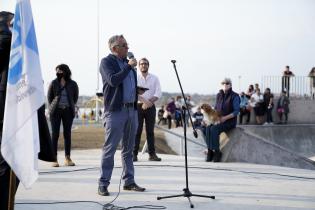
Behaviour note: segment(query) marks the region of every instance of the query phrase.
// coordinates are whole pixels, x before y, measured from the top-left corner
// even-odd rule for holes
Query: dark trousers
[[[0,153],[0,209],[7,210],[8,208],[9,191],[10,177],[10,168],[6,162],[3,158],[1,152]],[[16,184],[15,193],[17,189],[18,188],[19,182],[18,178],[16,178]],[[2,135],[1,133],[0,135]]]
[[[219,123],[221,124],[207,126],[205,130],[204,131],[205,141],[207,145],[207,148],[213,150],[220,150],[220,143],[219,141],[220,135],[222,132],[226,132],[234,128],[235,128],[235,124],[230,122],[226,122],[228,123]]]
[[[65,154],[66,156],[70,156],[71,146],[71,129],[73,121],[73,116],[72,112],[70,108],[60,109],[62,108],[57,108],[54,114],[50,116],[51,125],[52,129],[52,136],[53,148],[56,155],[57,155],[58,140],[59,138],[60,128],[61,120],[63,124],[63,132],[64,140]]]
[[[146,131],[147,140],[148,150],[149,154],[153,154],[155,153],[155,149],[154,142],[155,141],[154,136],[154,129],[156,113],[156,109],[155,106],[153,106],[145,110],[142,109],[142,104],[138,104],[138,127],[135,140],[134,155],[137,155],[138,153],[143,127],[144,120],[145,121],[145,125]]]
[[[268,107],[266,113],[267,111],[267,123],[269,123],[273,122],[272,113],[273,108],[272,106],[269,110]]]
[[[288,120],[288,113],[283,113],[279,113],[279,118],[281,123],[282,121],[283,114],[284,114],[285,118],[285,124]]]
[[[160,118],[157,124],[159,125],[162,121],[162,125],[166,125],[166,120],[168,119],[164,118]]]
[[[249,123],[251,114],[249,110],[244,107],[245,108],[241,108],[240,111],[239,120],[239,124],[242,124],[243,120],[243,116],[245,115],[247,116],[246,123]]]
[[[287,94],[288,98],[289,97],[290,85],[290,77],[288,76],[283,76],[282,79],[282,91],[286,90]]]
[[[172,119],[171,115],[168,115],[167,117],[168,125],[168,129],[171,129],[172,123]]]

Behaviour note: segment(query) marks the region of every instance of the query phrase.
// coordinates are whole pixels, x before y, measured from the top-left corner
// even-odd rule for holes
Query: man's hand
[[[142,109],[146,110],[147,109],[153,106],[153,103],[147,100],[143,102]]]
[[[136,67],[137,65],[137,60],[133,58],[134,59],[130,59],[128,62],[128,64],[132,67]]]

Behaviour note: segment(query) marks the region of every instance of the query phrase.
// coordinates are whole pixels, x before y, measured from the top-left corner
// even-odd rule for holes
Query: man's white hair
[[[113,36],[109,39],[108,44],[110,51],[113,52],[113,48],[119,44],[119,39],[124,39],[123,35],[115,35]]]

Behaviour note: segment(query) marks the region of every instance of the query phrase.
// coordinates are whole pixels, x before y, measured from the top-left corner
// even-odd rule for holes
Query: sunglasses
[[[224,85],[230,85],[230,83],[221,83],[222,85],[226,84]]]
[[[128,44],[127,43],[120,45],[116,45],[116,46],[124,48],[128,48]]]
[[[141,63],[138,65],[150,65],[148,63],[144,62],[145,63]]]

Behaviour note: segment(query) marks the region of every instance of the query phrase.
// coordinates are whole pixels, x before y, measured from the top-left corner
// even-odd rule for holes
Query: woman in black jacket
[[[65,148],[65,166],[75,166],[74,162],[70,159],[71,143],[71,129],[73,121],[75,114],[75,106],[77,102],[79,93],[78,85],[75,81],[71,79],[71,71],[67,64],[61,64],[56,67],[56,74],[57,78],[52,81],[49,87],[47,96],[48,98],[50,119],[52,130],[52,140],[55,154],[57,155],[57,151],[58,141],[60,130],[60,126],[61,120],[63,123],[64,146]],[[59,167],[58,161],[53,163],[53,167]]]

